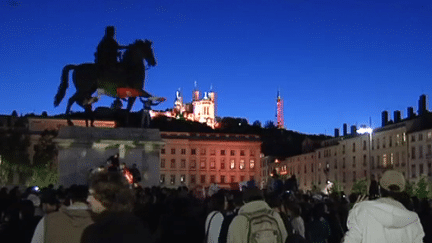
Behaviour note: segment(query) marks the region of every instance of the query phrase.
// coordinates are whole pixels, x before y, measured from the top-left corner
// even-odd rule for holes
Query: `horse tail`
[[[77,65],[70,64],[68,65],[67,65],[63,68],[61,78],[61,82],[59,86],[58,91],[55,97],[54,104],[55,107],[57,107],[60,103],[64,97],[66,93],[66,91],[68,87],[68,82],[69,72],[70,70],[75,68],[76,66]]]

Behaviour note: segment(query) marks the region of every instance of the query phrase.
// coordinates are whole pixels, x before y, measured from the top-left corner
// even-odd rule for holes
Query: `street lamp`
[[[368,163],[369,161],[370,177],[371,181],[372,179],[372,171],[371,154],[371,147],[372,139],[373,129],[369,127],[363,126],[357,130],[358,135],[359,134],[363,134],[367,133],[369,138],[369,144],[368,149],[369,159]]]

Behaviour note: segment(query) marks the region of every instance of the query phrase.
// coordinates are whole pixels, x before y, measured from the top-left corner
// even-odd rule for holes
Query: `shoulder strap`
[[[207,231],[206,229],[205,239],[204,243],[207,243],[208,239],[208,235],[209,233],[210,227],[212,220],[214,217],[218,212],[219,211],[215,211],[215,212],[212,216],[209,221]]]

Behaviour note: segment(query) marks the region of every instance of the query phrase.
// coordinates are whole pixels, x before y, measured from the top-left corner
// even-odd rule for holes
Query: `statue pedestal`
[[[142,181],[139,183],[144,187],[159,186],[159,160],[160,148],[164,143],[160,136],[160,131],[156,129],[126,128],[100,128],[76,127],[72,126],[70,127],[62,127],[55,141],[59,147],[58,162],[59,184],[68,187],[74,184],[87,184],[89,175],[92,169],[102,166],[106,166],[106,162],[109,157],[117,153],[120,155],[120,163],[124,162],[129,169],[135,163],[142,174]]]

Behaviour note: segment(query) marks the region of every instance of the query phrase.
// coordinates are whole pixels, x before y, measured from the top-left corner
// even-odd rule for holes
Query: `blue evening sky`
[[[152,39],[158,65],[146,72],[145,89],[151,93],[168,99],[156,109],[172,108],[177,88],[182,90],[185,101],[190,101],[195,80],[200,91],[208,91],[211,85],[217,94],[217,116],[246,117],[249,122],[275,120],[277,89],[281,91],[284,102],[285,125],[287,129],[309,134],[333,134],[334,128],[341,128],[343,123],[354,125],[369,124],[369,116],[375,128],[381,125],[381,111],[401,110],[405,118],[408,105],[417,108],[420,94],[432,95],[431,84],[432,52],[431,46],[432,24],[432,1],[406,0],[247,0],[146,0],[142,1],[122,0],[35,1],[25,0],[20,1],[0,0],[0,7],[0,114],[10,114],[15,109],[20,114],[46,112],[50,115],[64,113],[68,98],[76,91],[71,81],[65,98],[59,107],[53,108],[53,99],[59,85],[61,70],[65,65],[92,62],[95,49],[103,35],[105,26],[114,25],[117,30],[117,41],[125,46],[137,39]],[[96,106],[109,105],[113,99],[105,96]],[[143,106],[137,102],[132,110],[140,110]],[[73,105],[73,111],[82,111],[78,105]]]

